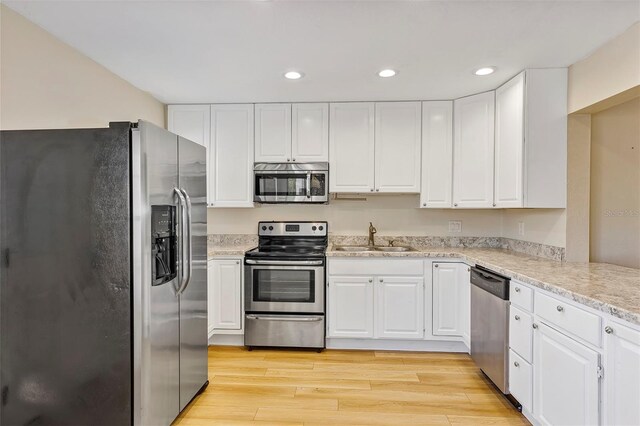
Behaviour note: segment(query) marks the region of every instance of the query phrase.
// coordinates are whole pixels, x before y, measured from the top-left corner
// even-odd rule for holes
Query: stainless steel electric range
[[[287,347],[299,347],[321,349],[325,348],[325,254],[327,246],[327,222],[259,222],[259,246],[245,253],[245,345],[250,348],[260,346]]]

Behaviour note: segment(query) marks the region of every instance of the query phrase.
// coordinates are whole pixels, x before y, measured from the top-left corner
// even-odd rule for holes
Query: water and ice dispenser
[[[152,205],[151,237],[152,259],[152,286],[160,285],[174,279],[177,275],[177,246],[176,223],[176,207],[171,205]]]

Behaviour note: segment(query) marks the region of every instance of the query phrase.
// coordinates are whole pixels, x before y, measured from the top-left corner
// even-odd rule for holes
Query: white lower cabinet
[[[404,339],[421,339],[424,335],[424,279],[420,277],[398,277],[386,276],[377,278],[375,293],[376,304],[375,315],[375,336],[379,338]]]
[[[615,322],[609,322],[605,328],[606,338],[605,345],[605,355],[606,359],[605,368],[605,414],[604,418],[605,424],[613,426],[628,425],[640,425],[640,332]]]
[[[329,324],[328,337],[372,338],[374,333],[374,294],[373,277],[361,276],[331,276],[329,280],[329,289],[328,308]]]
[[[329,318],[328,337],[398,339],[422,339],[424,332],[424,309],[423,300],[424,282],[423,277],[369,276],[330,276],[329,283],[328,314]]]
[[[509,389],[511,393],[520,403],[526,410],[530,411],[532,406],[533,374],[533,369],[531,364],[517,354],[513,350],[509,350],[509,367],[508,371],[509,377]]]
[[[468,340],[469,332],[469,304],[470,298],[469,267],[463,263],[439,263],[433,263],[433,334],[444,336],[465,336]]]
[[[542,425],[599,425],[600,412],[599,407],[599,353],[540,322],[534,334],[534,393],[533,408],[535,416]]]
[[[208,262],[208,325],[209,335],[216,333],[216,330],[242,330],[242,261],[239,259],[213,259]]]

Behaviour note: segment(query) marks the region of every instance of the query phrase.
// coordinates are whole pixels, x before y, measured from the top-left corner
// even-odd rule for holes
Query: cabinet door
[[[209,198],[213,207],[253,207],[253,151],[254,147],[253,138],[253,104],[234,104],[232,105],[211,105],[211,147],[209,151]]]
[[[168,105],[168,121],[167,126],[168,130],[178,135],[209,148],[210,134],[210,105]]]
[[[421,115],[421,102],[383,102],[375,104],[375,190],[381,192],[418,193],[420,189]]]
[[[374,334],[374,292],[373,277],[361,276],[352,276],[346,277],[334,276],[329,278],[329,301],[328,305],[329,323],[328,337],[372,338]]]
[[[470,279],[470,267],[463,263],[458,263],[458,283],[460,299],[459,300],[460,328],[460,332],[466,345],[470,348]]]
[[[355,192],[370,192],[374,190],[374,103],[331,103],[330,108],[330,135],[329,139],[330,183],[330,192],[340,192],[344,193]]]
[[[298,162],[325,162],[329,161],[329,107],[327,103],[303,103],[303,104],[292,104],[292,160]]]
[[[606,329],[607,334],[605,345],[606,360],[605,371],[606,391],[605,402],[605,423],[612,426],[623,425],[640,425],[640,332],[616,323],[609,323]]]
[[[291,161],[291,104],[255,104],[255,162],[284,162]]]
[[[208,296],[208,303],[209,333],[216,329],[233,330],[240,330],[242,326],[242,301],[241,297],[242,291],[241,264],[240,260],[214,260],[209,261],[208,276],[208,283],[209,287]]]
[[[494,182],[496,207],[512,208],[523,207],[523,177],[524,117],[525,74],[523,72],[496,90],[495,119],[495,178]]]
[[[493,203],[494,165],[494,91],[454,100],[454,152],[453,195],[454,207],[465,208],[483,208],[492,207]]]
[[[595,425],[599,423],[599,380],[598,376],[599,354],[574,340],[554,330],[540,322],[534,336],[534,397],[533,406],[534,414],[544,425]]]
[[[461,336],[462,332],[461,305],[460,300],[462,296],[459,282],[459,264],[455,263],[433,263],[433,334],[447,336]]]
[[[447,208],[452,207],[453,149],[453,101],[448,101],[422,102],[422,160],[421,175],[422,173],[420,204],[422,208]]]
[[[424,310],[423,301],[424,281],[423,277],[399,277],[386,276],[375,278],[375,294],[376,304],[375,315],[376,329],[375,338],[408,339],[421,339],[424,335]]]

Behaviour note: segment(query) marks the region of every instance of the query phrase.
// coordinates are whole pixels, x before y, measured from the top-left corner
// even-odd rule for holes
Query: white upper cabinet
[[[420,203],[421,208],[452,208],[453,150],[453,101],[448,101],[422,102],[422,172]]]
[[[291,104],[255,104],[255,162],[284,162],[291,161],[291,119],[292,117]]]
[[[329,107],[327,103],[302,103],[292,105],[292,118],[291,155],[292,161],[301,162],[325,162],[329,161]]]
[[[374,191],[375,170],[374,157],[374,103],[331,103],[330,108],[330,127],[329,146],[330,176],[329,183],[331,192],[367,192]]]
[[[454,150],[453,197],[454,207],[463,208],[491,208],[493,204],[494,166],[494,117],[495,95],[493,91],[454,100]]]
[[[512,208],[524,207],[533,208],[564,208],[566,203],[567,125],[567,69],[532,69],[524,71],[496,90],[495,133],[495,203],[497,207]]]
[[[416,193],[420,191],[421,113],[421,102],[382,102],[375,104],[375,191],[382,192]]]
[[[210,105],[168,105],[168,130],[178,135],[209,148],[210,142]]]
[[[525,77],[522,73],[517,76],[496,90],[495,131],[495,201],[496,207],[523,207],[523,159],[524,137],[524,107]]]
[[[625,425],[640,425],[640,332],[618,323],[609,322],[605,328],[606,338],[605,344],[606,352],[606,360],[605,371],[606,385],[605,424],[610,426]]]
[[[209,203],[215,207],[253,207],[253,186],[254,112],[253,104],[231,104],[227,105],[211,105],[211,146],[209,150]]]

